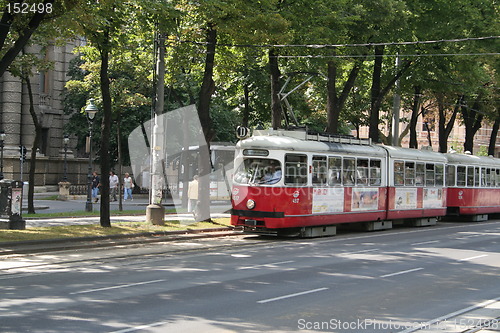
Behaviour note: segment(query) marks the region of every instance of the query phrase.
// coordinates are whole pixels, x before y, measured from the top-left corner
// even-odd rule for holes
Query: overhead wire
[[[253,48],[301,48],[318,49],[341,48],[363,47],[388,46],[427,45],[441,43],[458,43],[470,41],[479,41],[500,39],[500,36],[485,36],[481,37],[474,37],[450,39],[429,40],[421,41],[393,42],[370,43],[350,44],[243,44],[217,43],[218,47]],[[318,58],[365,58],[388,57],[435,57],[458,56],[495,56],[500,55],[498,52],[475,52],[473,53],[435,53],[393,54],[385,54],[381,55],[369,54],[346,54],[324,55],[314,55],[310,54],[302,55],[276,55],[277,58],[307,58],[311,59]],[[179,38],[171,40],[167,47],[175,47],[174,43],[201,45],[206,45],[210,42],[201,42],[189,40],[182,40]]]
[[[500,36],[486,36],[482,37],[474,37],[450,39],[431,40],[421,41],[395,42],[366,43],[352,44],[244,44],[218,43],[217,46],[240,47],[269,48],[286,48],[299,47],[319,49],[324,48],[356,47],[387,46],[412,45],[443,43],[448,43],[470,41],[488,40],[500,38]],[[202,42],[186,40],[177,40],[177,42],[184,43],[188,43],[202,45],[206,45],[210,42]]]

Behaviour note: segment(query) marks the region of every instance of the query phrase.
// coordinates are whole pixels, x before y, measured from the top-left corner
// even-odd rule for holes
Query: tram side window
[[[368,183],[368,159],[364,159],[358,158],[356,164],[357,164],[356,173],[356,184],[359,185],[367,185]]]
[[[481,187],[485,187],[486,185],[486,168],[480,168],[480,185]]]
[[[418,186],[422,186],[424,185],[425,173],[425,165],[422,163],[417,163],[416,166],[416,172],[415,185]]]
[[[500,169],[497,169],[496,172],[496,181],[497,187],[500,187]]]
[[[467,169],[467,187],[473,187],[474,185],[474,167],[468,166]]]
[[[457,186],[466,186],[466,167],[464,166],[458,166],[457,169]]]
[[[342,184],[342,158],[340,157],[329,157],[328,162],[328,167],[329,185],[333,186]]]
[[[326,185],[327,181],[327,161],[326,156],[313,156],[312,162],[313,166],[313,168],[312,181],[313,185]]]
[[[447,186],[455,186],[455,183],[456,169],[454,165],[447,165],[447,169],[446,180]]]
[[[443,186],[444,184],[444,165],[442,164],[436,164],[435,167],[435,185],[438,186]]]
[[[381,185],[381,161],[379,160],[370,160],[370,181],[369,179],[370,185],[378,186]]]
[[[426,186],[434,186],[435,184],[435,165],[431,163],[426,163],[426,176],[425,174],[426,183],[425,181]]]
[[[396,186],[400,186],[404,185],[404,162],[402,161],[395,161],[394,164],[394,183]]]
[[[346,185],[354,185],[354,181],[355,181],[354,177],[355,165],[355,159],[353,158],[344,158],[343,163],[343,184]]]
[[[486,179],[484,180],[486,180],[486,184],[484,184],[488,187],[491,187],[492,185],[491,170],[492,169],[488,168],[484,170],[486,170],[486,176],[485,174]]]
[[[413,186],[415,182],[415,162],[405,162],[405,185],[408,186]]]
[[[474,186],[479,187],[480,185],[480,169],[479,167],[475,167],[474,170]]]
[[[285,184],[290,185],[302,185],[307,184],[307,155],[291,154],[286,154],[285,157]]]

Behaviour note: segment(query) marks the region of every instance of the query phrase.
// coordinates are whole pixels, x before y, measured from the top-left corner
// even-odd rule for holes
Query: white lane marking
[[[164,279],[160,279],[162,280],[155,280],[142,282],[129,284],[124,285],[120,285],[108,287],[94,289],[86,290],[75,292],[69,293],[72,295],[80,294],[89,293],[100,291],[124,288],[142,285],[156,283],[163,282],[167,281]]]
[[[429,244],[436,243],[440,242],[437,240],[432,241],[420,242],[411,244],[411,246],[424,245]]]
[[[292,263],[295,261],[281,261],[283,262],[278,262],[266,264],[257,265],[251,266],[247,266],[238,268],[238,270],[254,269],[263,267],[268,268],[275,268],[276,265],[284,264],[288,263]]]
[[[461,259],[458,261],[468,261],[480,258],[486,257],[489,256],[485,254],[483,255],[479,255],[467,258]]]
[[[379,251],[379,249],[368,249],[366,250],[355,251],[353,252],[339,253],[336,255],[346,255],[359,254],[372,252]]]
[[[423,268],[416,268],[414,269],[413,269],[397,272],[380,276],[380,278],[383,278],[395,276],[404,274],[419,271],[425,269]]]
[[[132,327],[125,329],[109,332],[112,333],[124,333],[136,331],[154,327],[164,325],[170,323],[166,321],[161,321],[163,322],[158,322],[150,324],[137,326],[136,327]]]
[[[281,300],[298,296],[304,295],[321,291],[328,290],[329,288],[324,287],[326,288],[320,288],[312,290],[296,293],[282,296],[274,298],[257,301],[257,303],[263,304],[266,303]]]
[[[419,323],[418,327],[413,326],[405,330],[398,332],[401,333],[410,333],[414,332],[431,327],[432,326],[443,321],[445,321],[452,318],[477,309],[482,308],[497,302],[500,301],[500,297],[495,299],[486,301],[469,307],[465,308],[459,310],[445,315],[425,322]]]

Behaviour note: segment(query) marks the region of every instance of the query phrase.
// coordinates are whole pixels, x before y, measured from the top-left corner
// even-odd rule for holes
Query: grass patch
[[[59,195],[52,195],[48,196],[42,196],[36,199],[39,200],[50,200],[54,201],[59,200]]]
[[[29,228],[25,230],[0,230],[0,242],[30,241],[37,240],[60,239],[83,237],[105,236],[116,235],[124,235],[148,232],[159,232],[200,229],[213,228],[225,226],[230,226],[230,218],[213,219],[215,223],[200,222],[187,225],[182,224],[178,221],[166,221],[164,226],[158,226],[143,222],[120,222],[112,223],[112,228],[103,228],[99,225],[77,225]]]

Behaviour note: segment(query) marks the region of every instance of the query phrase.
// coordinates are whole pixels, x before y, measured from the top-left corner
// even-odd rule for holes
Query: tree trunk
[[[271,101],[272,123],[272,128],[275,129],[281,128],[281,124],[282,114],[281,104],[279,94],[280,86],[279,79],[281,75],[279,70],[278,59],[275,49],[270,49],[268,54],[270,67],[271,85]]]
[[[34,197],[35,176],[36,164],[36,154],[42,133],[42,127],[39,121],[36,113],[34,107],[34,102],[33,95],[30,78],[27,74],[24,79],[25,83],[26,82],[30,104],[29,109],[35,128],[35,137],[32,145],[31,152],[30,163],[29,178],[28,201],[28,214],[35,214]]]
[[[409,127],[410,135],[409,148],[411,148],[418,149],[417,130],[417,122],[420,108],[421,98],[421,87],[419,86],[414,86],[414,97],[412,106],[412,110],[410,123]]]
[[[447,123],[446,116],[446,106],[441,96],[435,96],[438,102],[439,120],[438,119],[439,125],[439,133],[438,131],[439,139],[439,152],[444,153],[448,152],[448,139],[454,126],[454,124],[464,96],[463,95],[458,98],[456,103],[452,114],[450,118]]]
[[[210,175],[211,171],[210,154],[210,143],[214,135],[210,113],[210,104],[212,95],[215,91],[215,84],[213,78],[214,63],[217,39],[217,32],[212,24],[208,24],[207,33],[206,37],[207,43],[205,65],[203,80],[200,91],[199,98],[198,113],[203,131],[204,139],[206,143],[205,147],[200,145],[199,150],[200,150],[198,163],[199,177],[199,194],[198,213],[195,219],[200,221],[205,220],[210,220]]]
[[[465,128],[465,134],[464,151],[469,151],[472,155],[474,146],[474,137],[477,131],[481,128],[481,124],[483,119],[483,114],[478,112],[480,107],[480,103],[478,102],[482,99],[482,94],[478,94],[477,98],[473,105],[470,109],[465,105],[461,106]]]
[[[384,98],[396,83],[399,78],[409,69],[412,63],[411,61],[407,61],[399,68],[394,76],[389,81],[384,88],[381,88],[382,63],[384,51],[384,46],[375,46],[375,57],[373,74],[372,79],[371,98],[371,102],[369,126],[369,136],[373,142],[380,142],[378,124],[379,126],[380,108]]]
[[[498,109],[498,114],[493,126],[488,149],[488,155],[493,156],[495,156],[495,150],[498,132],[499,132],[500,122],[500,109]]]
[[[120,130],[121,124],[120,120],[121,118],[121,113],[122,112],[118,111],[116,123],[116,128],[117,134],[116,132],[117,138],[116,136],[117,144],[117,148],[118,172],[119,182],[118,186],[119,202],[119,211],[123,211],[123,191],[122,187],[123,185],[122,181],[123,177],[122,162],[121,136],[121,128]]]
[[[103,108],[103,117],[101,125],[101,148],[100,152],[101,162],[101,187],[100,222],[101,227],[111,227],[110,216],[110,191],[109,174],[111,170],[111,162],[109,152],[109,143],[111,136],[111,129],[112,107],[110,91],[110,82],[108,74],[110,46],[109,47],[110,40],[109,31],[105,31],[103,35],[104,39],[103,43],[99,45],[101,61],[100,80]]]
[[[362,60],[356,61],[351,70],[348,79],[345,83],[342,92],[337,97],[336,84],[337,65],[334,61],[328,61],[327,96],[327,111],[328,123],[327,132],[331,134],[337,134],[338,132],[339,117],[351,90],[354,86],[355,81],[363,64],[364,58]]]

